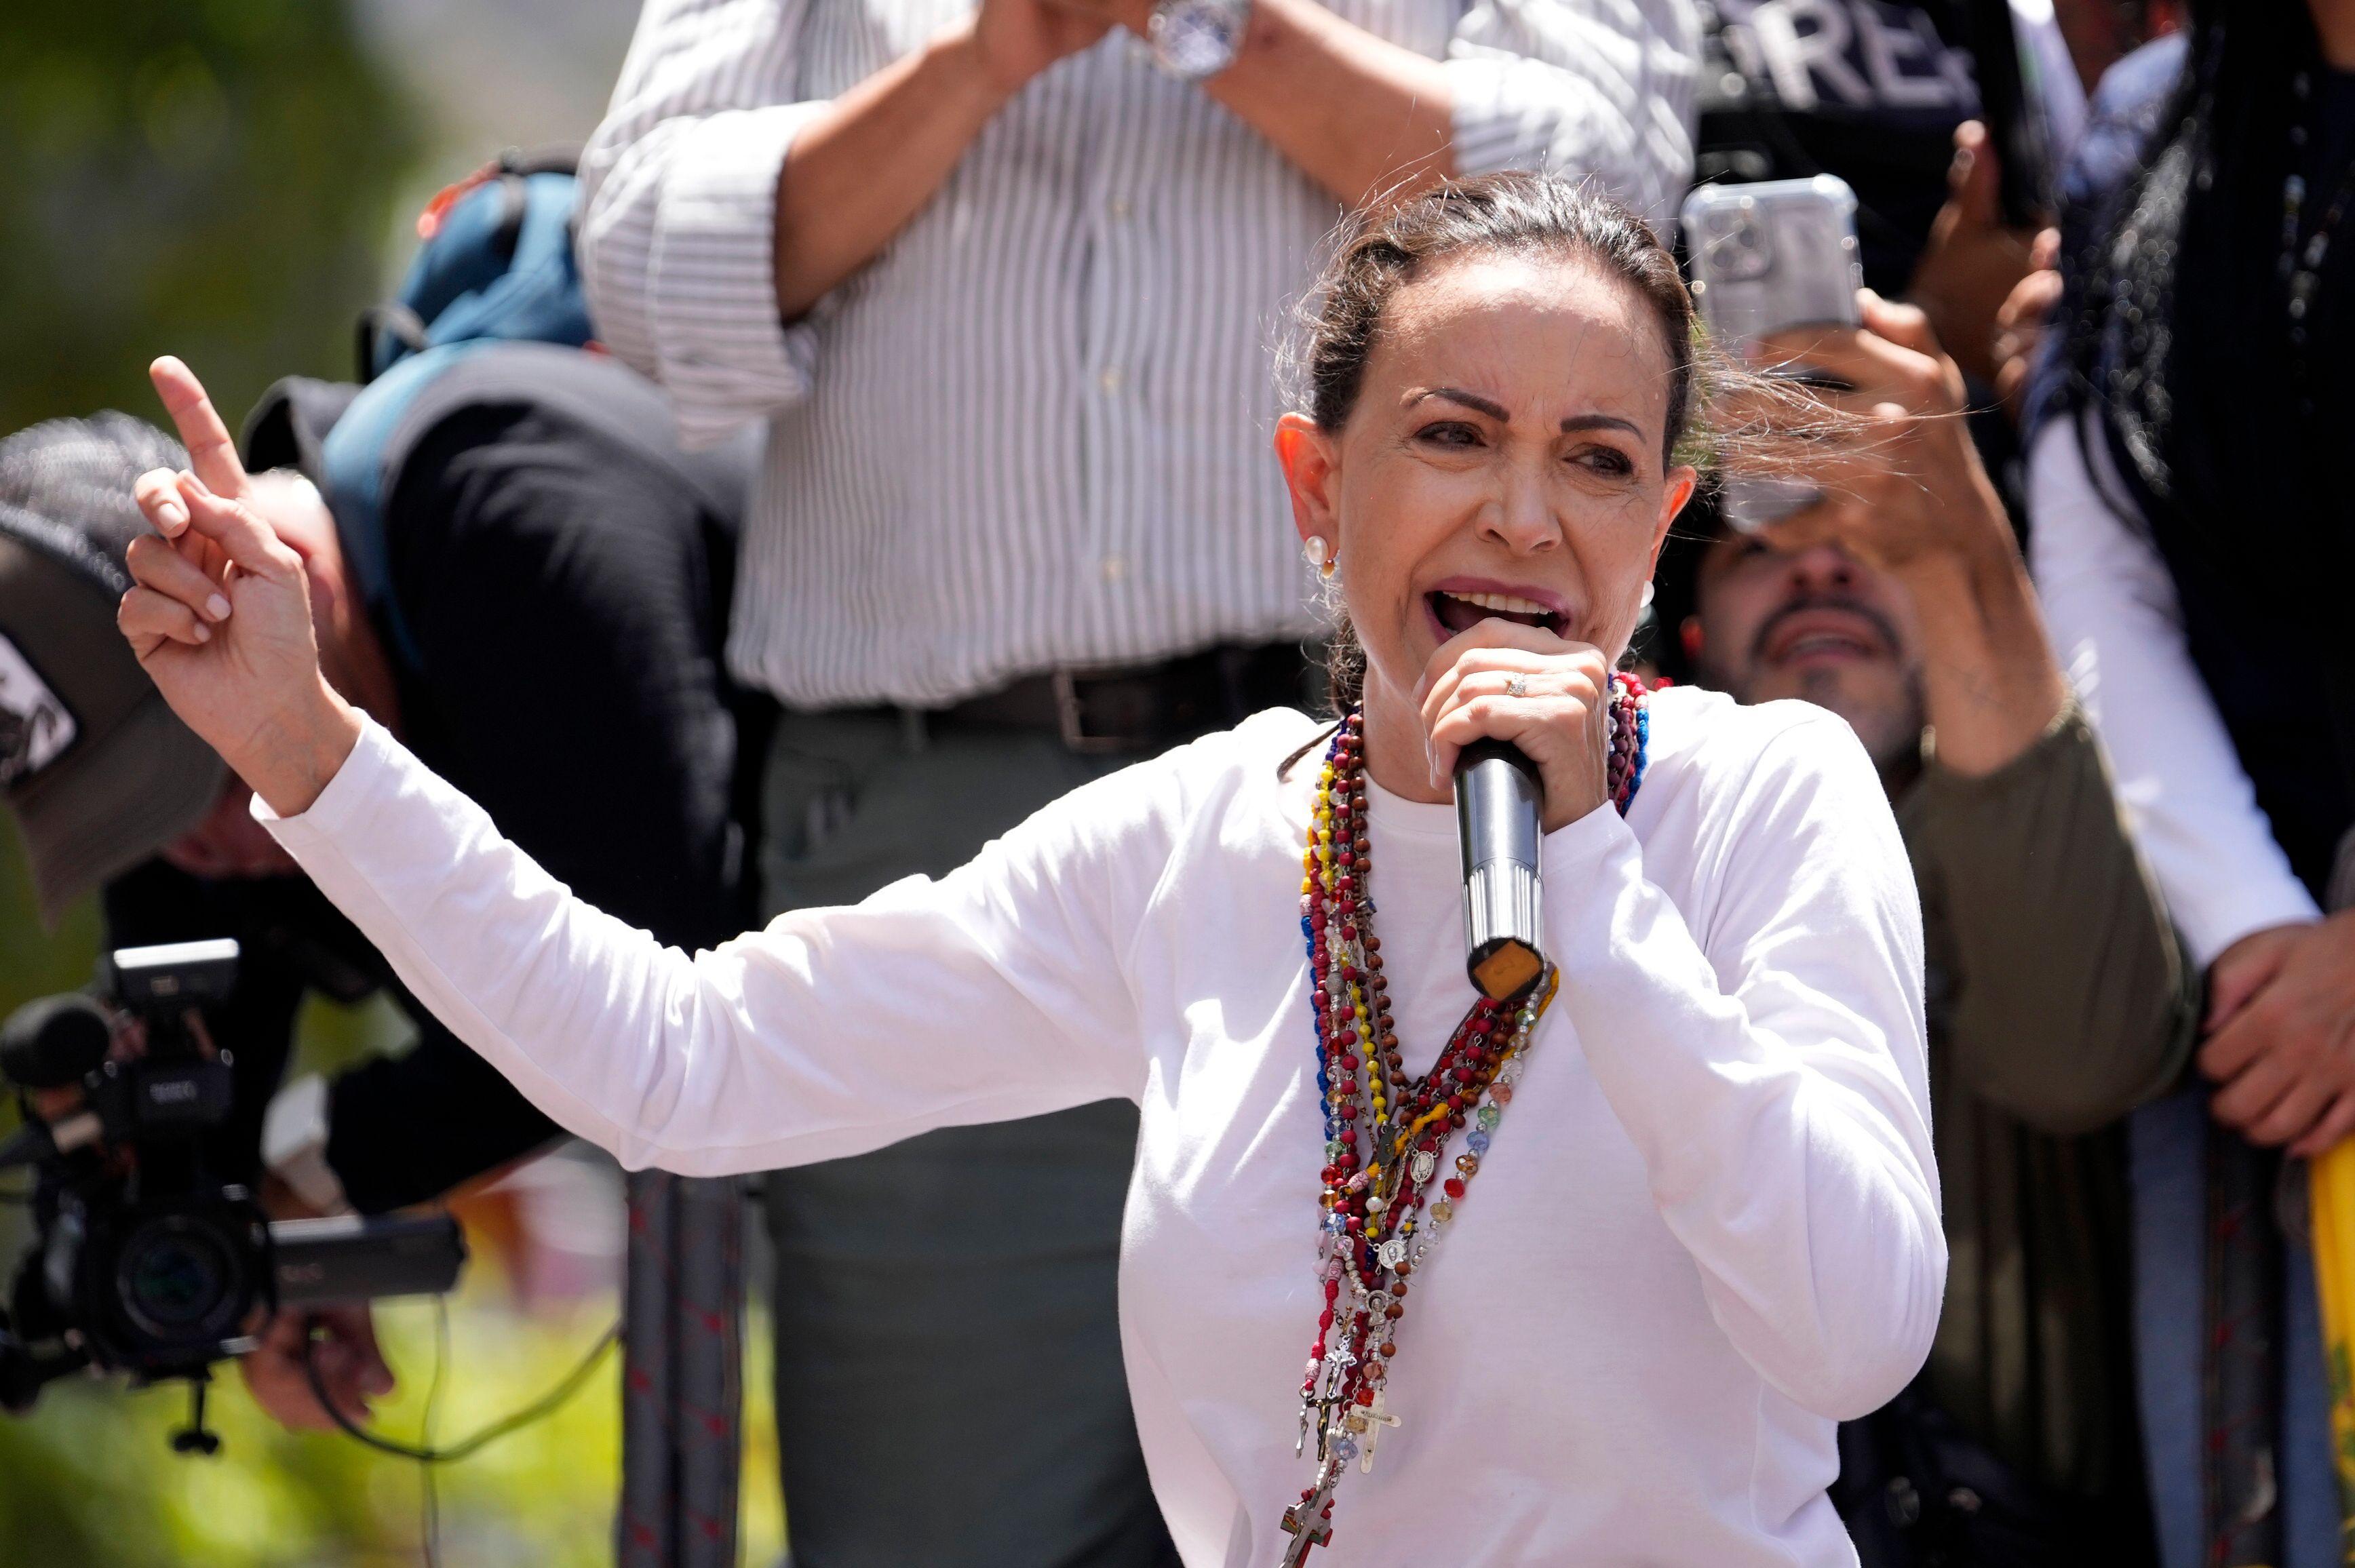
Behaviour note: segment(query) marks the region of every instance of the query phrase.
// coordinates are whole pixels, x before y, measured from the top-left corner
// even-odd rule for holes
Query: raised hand
[[[1998,158],[1991,138],[1983,124],[1972,120],[1956,127],[1955,155],[1949,170],[1949,199],[1937,216],[1906,293],[1929,315],[1938,337],[1963,370],[1983,384],[1991,382],[1997,369],[1994,347],[1999,309],[2019,282],[2030,272],[2033,232],[2006,227],[2000,214]]]
[[[2031,269],[2013,289],[1997,314],[1992,385],[2015,427],[2023,421],[2030,378],[2052,317],[2063,294],[2063,280],[2058,269],[2061,237],[2058,229],[2048,229],[2038,233],[2031,253]]]
[[[2009,539],[2009,523],[1961,416],[1965,402],[1964,382],[1919,309],[1881,300],[1867,291],[1861,296],[1862,328],[1799,328],[1769,336],[1762,346],[1769,358],[1827,372],[1853,389],[1833,398],[1859,421],[1806,475],[1824,492],[1823,501],[1768,528],[1773,544],[1795,551],[1818,542],[1833,542],[1876,569],[1902,574],[1926,558],[1965,555]]]
[[[305,810],[347,756],[360,731],[359,716],[329,688],[320,671],[309,578],[303,561],[250,502],[251,487],[229,435],[200,384],[183,363],[166,357],[151,367],[151,376],[191,456],[189,472],[152,471],[135,484],[137,502],[157,533],[133,540],[127,556],[134,584],[120,605],[117,621],[138,659],[176,712],[279,813]]]
[[[1863,294],[1863,329],[1785,335],[1774,342],[1776,352],[1829,372],[1853,389],[1836,398],[1856,424],[1829,442],[1806,476],[1822,489],[1821,501],[1763,530],[1773,547],[1791,553],[1825,544],[1895,578],[1911,595],[1918,615],[1923,686],[1941,767],[1970,776],[1987,776],[2015,761],[2041,736],[2069,695],[2002,504],[1973,446],[1964,418],[1963,380],[1919,309],[1883,301]]]

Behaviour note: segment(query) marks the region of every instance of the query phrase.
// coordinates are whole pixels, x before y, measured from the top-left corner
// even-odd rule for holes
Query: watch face
[[[1157,60],[1171,75],[1196,80],[1214,74],[1231,64],[1239,49],[1245,13],[1216,0],[1166,0],[1151,17],[1151,39]]]

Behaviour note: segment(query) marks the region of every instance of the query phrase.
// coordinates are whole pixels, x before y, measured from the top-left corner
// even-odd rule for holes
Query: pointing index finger
[[[241,497],[247,487],[247,475],[234,442],[199,380],[176,357],[164,356],[152,363],[149,375],[189,454],[191,469],[215,495],[230,498]]]

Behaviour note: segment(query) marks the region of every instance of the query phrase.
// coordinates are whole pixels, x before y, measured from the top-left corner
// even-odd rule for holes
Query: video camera
[[[101,987],[113,1006],[144,1024],[144,1051],[126,1057],[112,1051],[116,1029],[105,1005],[83,992],[42,998],[21,1007],[0,1029],[0,1074],[18,1091],[26,1123],[0,1143],[0,1168],[31,1166],[38,1175],[32,1199],[37,1237],[19,1267],[0,1321],[0,1408],[27,1412],[45,1383],[81,1369],[126,1373],[139,1385],[182,1378],[194,1385],[192,1424],[172,1439],[178,1452],[214,1453],[219,1441],[204,1428],[204,1392],[212,1362],[254,1349],[251,1329],[277,1308],[450,1290],[466,1258],[462,1232],[450,1215],[268,1221],[250,1190],[214,1173],[204,1146],[233,1108],[232,1053],[211,1040],[201,1008],[228,996],[237,976],[238,944],[223,940],[115,950],[101,966]]]

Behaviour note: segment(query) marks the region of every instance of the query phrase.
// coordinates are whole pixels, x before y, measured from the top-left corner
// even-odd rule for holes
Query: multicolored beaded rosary
[[[1387,995],[1380,938],[1374,934],[1361,713],[1353,711],[1337,730],[1325,757],[1304,860],[1302,923],[1309,954],[1327,1140],[1317,1272],[1325,1297],[1303,1384],[1299,1451],[1315,1434],[1317,1477],[1282,1520],[1293,1539],[1282,1563],[1298,1568],[1312,1547],[1330,1541],[1334,1490],[1349,1460],[1369,1472],[1381,1433],[1401,1424],[1387,1409],[1384,1383],[1412,1276],[1453,1218],[1510,1101],[1536,1027],[1560,984],[1550,965],[1516,1001],[1476,1000],[1425,1075],[1408,1081]],[[1644,684],[1622,672],[1614,689],[1608,778],[1612,804],[1624,814],[1642,781],[1647,756],[1648,718]],[[1469,1122],[1463,1147],[1420,1219],[1452,1134]]]

